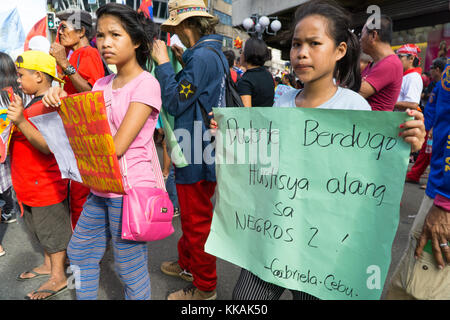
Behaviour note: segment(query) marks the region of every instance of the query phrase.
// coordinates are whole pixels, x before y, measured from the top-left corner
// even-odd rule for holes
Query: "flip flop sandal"
[[[33,292],[33,294],[40,293],[50,293],[50,295],[44,298],[40,299],[32,299],[28,296],[25,296],[24,299],[27,300],[48,300],[68,290],[67,286],[64,287],[57,291],[45,289],[43,290],[37,290]]]
[[[19,281],[26,281],[31,280],[48,276],[50,276],[50,274],[42,274],[35,272],[31,270],[32,271],[29,271],[23,272],[16,277],[16,280]],[[29,278],[23,278],[20,276],[24,273],[29,273],[34,274],[34,276]]]

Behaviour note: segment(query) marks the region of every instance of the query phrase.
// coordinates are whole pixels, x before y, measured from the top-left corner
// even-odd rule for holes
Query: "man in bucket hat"
[[[209,128],[209,114],[213,107],[225,107],[225,78],[224,65],[227,66],[227,61],[221,50],[222,46],[222,37],[215,34],[215,27],[219,20],[207,12],[207,8],[202,0],[169,0],[169,19],[162,24],[161,29],[173,34],[177,34],[186,49],[181,58],[184,66],[183,70],[175,74],[169,59],[165,42],[158,40],[154,42],[152,56],[158,65],[155,72],[161,86],[163,104],[166,109],[175,119],[175,132],[183,132],[182,143],[186,146],[183,150],[189,165],[183,168],[176,168],[176,184],[179,200],[183,234],[178,243],[178,261],[163,262],[161,269],[165,274],[181,278],[188,281],[193,281],[193,284],[168,296],[168,300],[209,300],[216,299],[216,258],[204,252],[204,245],[210,231],[213,211],[213,206],[210,200],[214,193],[216,184],[214,153],[207,152],[211,139],[201,140],[210,135],[204,134]],[[209,154],[209,159],[205,159],[204,153]],[[187,138],[186,132],[190,134]]]

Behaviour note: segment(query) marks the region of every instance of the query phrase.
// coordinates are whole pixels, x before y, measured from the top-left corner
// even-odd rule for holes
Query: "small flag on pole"
[[[141,4],[138,10],[138,12],[143,12],[148,18],[153,19],[153,9],[152,0],[142,0]]]

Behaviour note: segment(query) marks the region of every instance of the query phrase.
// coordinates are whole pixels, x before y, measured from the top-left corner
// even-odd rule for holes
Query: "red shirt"
[[[397,55],[389,55],[374,65],[373,63],[368,64],[362,73],[362,80],[368,82],[377,91],[367,99],[373,110],[380,111],[393,111],[399,96],[401,88],[403,76],[403,67],[401,62]]]
[[[53,154],[46,155],[35,148],[17,128],[14,129],[9,146],[11,158],[11,174],[13,186],[19,201],[31,207],[41,207],[61,203],[67,196],[67,192],[68,180],[61,178],[61,174],[55,158]],[[42,97],[39,97],[32,100],[29,105],[39,103]],[[28,120],[26,109],[24,113],[25,118]]]
[[[98,50],[90,46],[86,46],[78,49],[74,51],[69,59],[70,64],[76,69],[80,76],[89,82],[93,86],[97,80],[104,77],[104,70],[102,61]],[[65,82],[64,89],[69,95],[79,93],[73,85],[69,77],[65,76],[63,79]]]

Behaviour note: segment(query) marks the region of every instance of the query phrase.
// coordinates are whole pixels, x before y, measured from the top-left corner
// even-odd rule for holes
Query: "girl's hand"
[[[7,113],[7,117],[12,121],[14,125],[18,126],[26,120],[23,114],[24,107],[23,106],[23,102],[20,96],[14,94],[14,100],[8,107]]]
[[[404,141],[411,145],[411,152],[416,152],[420,150],[424,142],[426,133],[424,123],[424,117],[422,113],[416,110],[407,109],[406,112],[408,115],[414,117],[414,120],[410,120],[400,125],[400,128],[405,130],[399,133],[399,136],[403,137]]]
[[[213,135],[213,137],[216,133],[218,128],[218,123],[213,119],[215,118],[212,118],[210,121],[210,126],[209,126],[211,130],[211,135]],[[213,117],[213,111],[212,113],[211,111],[208,115]]]
[[[45,94],[42,100],[43,104],[47,107],[59,107],[61,104],[61,98],[66,97],[68,94],[60,87],[51,87]]]
[[[153,44],[152,52],[151,54],[154,61],[159,65],[169,62],[170,62],[169,55],[168,57],[167,47],[164,41],[160,40],[155,40]]]

